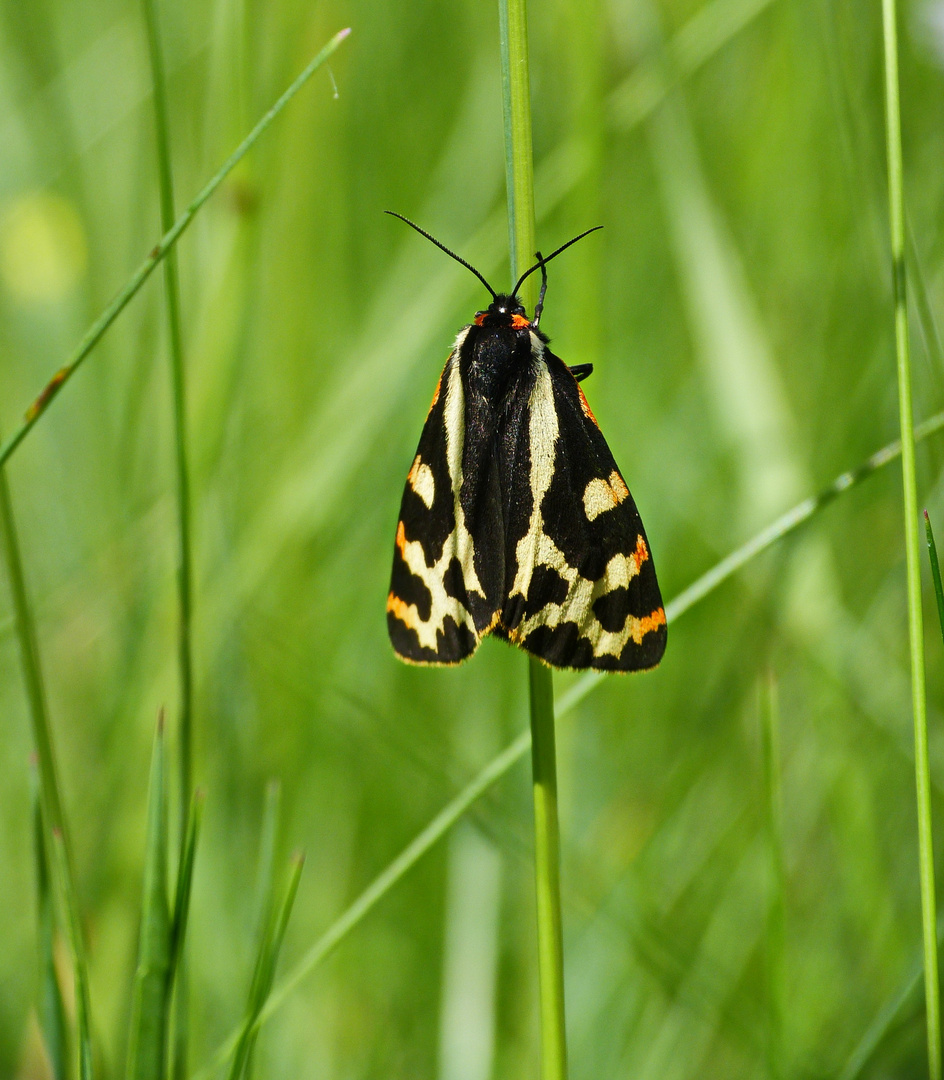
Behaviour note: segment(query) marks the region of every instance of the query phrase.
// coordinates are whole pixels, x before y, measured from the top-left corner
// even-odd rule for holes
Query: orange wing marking
[[[666,624],[666,619],[664,610],[661,606],[649,615],[642,618],[634,620],[631,635],[633,640],[636,645],[641,645],[642,641],[646,634],[653,631]]]
[[[595,426],[600,427],[594,415],[580,386],[577,386],[582,412]]]
[[[650,557],[645,541],[641,535],[637,537],[637,543],[635,552],[630,557],[635,564],[637,574],[640,572],[642,563],[649,559]],[[659,610],[662,614],[662,622],[665,622],[664,613],[661,608]]]
[[[407,628],[416,631],[417,625],[418,608],[413,604],[409,605],[390,591],[387,600],[386,610],[406,625]]]

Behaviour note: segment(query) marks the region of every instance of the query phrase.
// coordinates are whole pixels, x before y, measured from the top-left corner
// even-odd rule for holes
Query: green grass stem
[[[260,958],[266,945],[267,936],[271,934],[276,902],[278,836],[281,812],[281,783],[273,779],[266,787],[256,883],[256,930],[257,954]],[[253,1058],[256,1036],[254,1031],[246,1047],[242,1075],[247,1078],[252,1076],[254,1062]]]
[[[276,868],[276,859],[281,803],[281,784],[276,779],[267,783],[264,805],[256,884],[256,923],[257,935],[261,937],[270,919],[275,900]]]
[[[171,1075],[180,1080],[186,1076],[189,1027],[189,986],[184,958],[190,907],[194,863],[204,803],[203,791],[198,789],[194,793],[187,814],[187,831],[180,849],[176,881],[171,931],[171,960],[169,976],[173,1010],[170,1017]]]
[[[172,928],[171,978],[177,973],[182,952],[185,943],[189,914],[195,856],[205,799],[202,790],[197,790],[194,794],[187,814],[188,830],[181,849],[175,889]]]
[[[783,1052],[785,918],[785,880],[779,718],[777,684],[771,672],[761,686],[761,738],[763,759],[765,827],[768,857],[768,901],[766,939],[766,957],[768,1032],[767,1047],[768,1077],[777,1080],[786,1074]]]
[[[928,511],[924,510],[926,536],[929,558],[942,637],[944,640],[944,589],[936,545]]]
[[[305,858],[300,854],[296,854],[291,861],[289,879],[282,901],[277,907],[273,905],[269,920],[261,937],[249,997],[246,1016],[236,1045],[228,1080],[240,1080],[245,1075],[258,1032],[259,1018],[272,987],[276,965],[297,891]]]
[[[147,833],[138,963],[133,989],[127,1072],[128,1080],[164,1080],[167,1066],[167,1040],[170,1018],[172,954],[172,927],[167,894],[168,859],[168,840],[164,724],[162,715],[158,723],[151,768]]]
[[[941,1045],[935,889],[927,725],[921,582],[921,569],[907,298],[903,180],[899,87],[896,0],[882,0],[884,53],[886,140],[890,228],[894,297],[895,332],[901,432],[904,518],[906,553],[909,638],[914,728],[915,764],[925,985],[929,1080],[941,1079]]]
[[[182,853],[189,829],[188,817],[192,784],[192,699],[193,695],[192,622],[192,553],[187,432],[186,384],[180,316],[180,295],[176,246],[163,259],[164,287],[173,414],[174,463],[177,522],[177,647],[179,692],[177,738],[178,759],[177,782],[180,847]],[[156,145],[160,196],[161,230],[166,234],[174,225],[175,217],[171,147],[164,62],[156,0],[143,0],[144,12],[152,79]],[[179,974],[174,997],[175,1015],[173,1027],[173,1077],[185,1077],[189,1031],[188,982],[183,953],[178,952]]]
[[[64,386],[91,352],[121,312],[140,289],[156,267],[173,248],[201,208],[279,114],[310,78],[329,58],[350,33],[350,28],[338,32],[309,63],[295,80],[260,119],[221,167],[159,241],[120,291],[91,326],[62,367],[56,372],[28,409],[19,425],[0,447],[0,466],[7,461]]]
[[[533,657],[529,661],[529,679],[535,843],[535,873],[538,931],[542,1060],[542,1076],[547,1080],[567,1080],[567,1051],[564,997],[563,934],[560,881],[560,847],[558,813],[553,686],[550,670]]]
[[[77,995],[79,1074],[81,1080],[91,1075],[90,1012],[87,969],[71,843],[63,806],[41,665],[36,629],[30,604],[12,504],[5,469],[0,465],[0,530],[14,611],[14,621],[31,723],[39,781],[39,797],[45,834],[44,845],[46,850],[61,848],[61,856],[53,859],[67,921]]]
[[[288,999],[295,990],[361,922],[377,904],[466,813],[480,798],[532,749],[531,729],[522,732],[477,774],[381,872],[316,941],[293,968],[274,989],[258,1019],[257,1027],[266,1022]],[[703,600],[749,562],[791,534],[840,495],[853,488],[901,455],[901,444],[897,439],[879,450],[854,469],[842,473],[821,492],[800,502],[729,554],[665,605],[673,622]],[[558,718],[572,711],[605,677],[592,674],[579,678],[561,698],[556,710]],[[215,1051],[208,1062],[193,1074],[193,1080],[206,1080],[232,1055],[242,1029],[233,1032]],[[944,411],[920,423],[915,430],[916,441],[922,441],[944,429]]]
[[[69,857],[63,833],[57,828],[52,830],[52,847],[62,900],[62,906],[73,962],[73,975],[75,999],[77,1075],[79,1080],[92,1080],[94,1074],[92,1048],[90,995],[87,964],[84,940],[78,908],[74,895],[69,895],[70,881],[68,863]]]
[[[54,950],[56,930],[55,904],[50,853],[46,840],[43,818],[41,792],[37,772],[34,767],[31,771],[31,789],[33,805],[33,832],[36,873],[37,922],[39,963],[39,995],[37,1011],[44,1043],[48,1056],[53,1080],[69,1080],[69,1035],[63,999],[55,964]]]
[[[61,833],[67,854],[71,852],[68,830],[65,823],[41,666],[36,630],[28,595],[21,552],[5,470],[0,469],[0,526],[2,530],[4,553],[14,608],[15,626],[36,751],[40,783],[40,797],[48,831],[55,829]],[[68,863],[72,880],[70,854]]]
[[[551,670],[535,658],[529,656],[529,682],[535,841],[535,875],[537,908],[542,1059],[542,1076],[547,1080],[567,1080],[562,921],[560,893],[560,850],[555,745],[553,683]],[[499,0],[503,116],[512,280],[516,280],[532,263],[536,248],[534,181],[526,2],[522,0]],[[533,274],[524,284],[521,300],[531,312],[536,301],[536,279]]]
[[[513,281],[532,264],[536,245],[533,154],[532,145],[530,86],[525,0],[499,0],[499,14],[505,159],[510,253]],[[521,298],[528,309],[532,309],[537,296],[533,276],[525,284]]]
[[[178,528],[177,545],[179,712],[178,742],[179,764],[178,785],[181,845],[186,835],[192,783],[192,660],[191,637],[192,609],[192,569],[189,477],[186,423],[186,385],[180,317],[180,295],[176,247],[166,253],[163,264],[173,408],[174,447]],[[155,0],[143,0],[153,87],[155,130],[160,196],[161,229],[165,235],[174,227],[175,215],[165,69]]]

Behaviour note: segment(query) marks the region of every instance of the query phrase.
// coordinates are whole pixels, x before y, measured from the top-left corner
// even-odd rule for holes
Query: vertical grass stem
[[[190,511],[190,494],[186,426],[186,386],[180,318],[180,298],[177,251],[175,246],[167,254],[163,262],[173,414],[175,483],[177,508],[177,581],[178,603],[177,642],[179,695],[177,792],[179,801],[179,842],[182,853],[187,841],[192,781],[192,554]],[[155,132],[160,195],[161,229],[165,234],[174,226],[175,214],[165,72],[156,4],[156,0],[143,0],[144,11],[152,76]],[[186,1073],[188,1034],[188,983],[185,956],[182,951],[178,958],[173,1051],[174,1076],[183,1077]]]
[[[47,851],[51,851],[68,928],[77,1000],[77,1044],[80,1080],[91,1076],[92,1065],[88,977],[78,904],[73,857],[61,796],[38,647],[38,641],[27,590],[22,559],[5,469],[0,465],[0,531],[10,586],[24,681],[26,690],[39,778],[39,796]]]
[[[543,1080],[565,1080],[567,1073],[564,996],[562,924],[559,871],[560,863],[552,673],[534,657],[529,658],[529,677],[535,829],[535,863],[538,927],[542,1063]],[[531,263],[536,249],[529,65],[525,0],[499,0],[502,89],[512,280],[516,280]],[[536,297],[536,279],[533,275],[524,283],[521,300],[532,312]]]
[[[920,548],[906,283],[903,177],[899,89],[896,0],[882,0],[885,73],[886,139],[891,248],[893,271],[897,367],[899,391],[907,576],[908,614],[912,688],[921,895],[929,1078],[941,1079],[941,1048],[935,892],[928,751],[920,560]]]
[[[37,1012],[53,1080],[68,1080],[71,1074],[69,1052],[69,1035],[64,1003],[55,964],[55,942],[56,934],[55,901],[52,879],[51,855],[46,837],[38,775],[35,767],[31,772],[31,792],[33,799],[34,846],[36,869],[37,917],[39,964],[39,979]]]
[[[179,728],[179,830],[182,844],[187,832],[187,823],[191,794],[192,754],[191,708],[192,688],[191,617],[192,607],[192,572],[189,481],[186,428],[186,389],[180,320],[180,304],[177,249],[167,251],[163,264],[173,407],[178,535],[177,540],[178,610]],[[172,171],[164,67],[155,0],[143,0],[153,83],[155,127],[160,193],[161,227],[165,234],[174,226],[175,216]]]
[[[560,862],[553,684],[550,670],[533,657],[529,657],[530,714],[532,737],[532,773],[535,833],[535,870],[539,951],[542,1076],[545,1080],[566,1080],[567,1070],[563,959],[563,942],[559,866]]]
[[[779,709],[775,677],[771,671],[763,682],[761,692],[761,731],[765,787],[765,827],[769,860],[766,953],[767,1006],[768,1012],[767,1069],[769,1080],[777,1080],[785,1074],[783,1054],[785,911],[785,881],[779,724]]]
[[[536,246],[535,235],[534,186],[529,69],[525,0],[499,0],[500,35],[504,136],[512,279],[516,280],[530,265]],[[525,283],[522,298],[527,308],[532,309],[536,298],[536,285],[533,277]]]

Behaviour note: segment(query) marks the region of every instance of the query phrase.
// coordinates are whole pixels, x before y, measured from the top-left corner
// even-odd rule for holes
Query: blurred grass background
[[[397,504],[432,391],[453,334],[484,301],[476,280],[380,211],[403,211],[478,266],[497,288],[508,281],[496,10],[489,3],[162,4],[177,204],[183,206],[314,53],[343,25],[354,33],[204,209],[179,246],[195,543],[195,778],[208,792],[189,933],[194,1065],[200,1065],[240,1018],[252,970],[256,866],[267,780],[283,782],[283,854],[302,846],[308,859],[282,955],[297,958],[465,782],[527,724],[525,658],[493,641],[459,671],[407,669],[392,658],[383,616]],[[643,514],[667,598],[779,513],[897,435],[897,407],[885,195],[879,7],[842,0],[614,0],[606,4],[532,0],[530,15],[539,243],[552,247],[592,224],[607,228],[554,263],[543,324],[566,362],[596,364],[586,391]],[[848,494],[672,626],[666,659],[654,674],[606,680],[560,727],[563,881],[572,1077],[837,1076],[880,1007],[905,983],[921,951],[899,475],[895,465]],[[173,448],[161,281],[155,274],[11,460],[8,472],[35,612],[89,943],[94,1023],[103,1076],[122,1072],[138,931],[149,759],[158,708],[176,709]],[[0,428],[8,430],[161,234],[143,12],[136,3],[1,0],[0,22]],[[523,762],[379,906],[268,1022],[256,1051],[257,1076],[469,1080],[536,1073],[537,997],[528,769]],[[0,1076],[44,1077],[35,1018],[37,958],[27,712],[7,585],[0,586]],[[917,417],[943,406],[941,353],[944,5],[925,0],[903,6],[902,60],[906,196],[910,216]],[[771,867],[762,730],[767,672],[778,683],[784,886]],[[884,1041],[866,1076],[921,1076],[925,1038],[915,1005]],[[935,811],[942,807],[942,644],[928,621],[929,695]],[[936,525],[944,519],[944,445],[933,439],[919,448],[921,495]]]

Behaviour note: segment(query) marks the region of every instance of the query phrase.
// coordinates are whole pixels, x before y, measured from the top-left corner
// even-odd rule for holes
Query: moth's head
[[[488,327],[504,327],[523,328],[530,325],[526,315],[525,309],[520,300],[514,295],[498,294],[486,310],[477,312],[474,320],[476,325]]]

